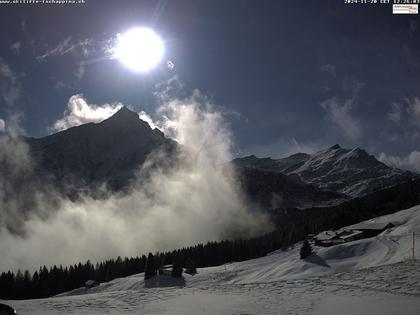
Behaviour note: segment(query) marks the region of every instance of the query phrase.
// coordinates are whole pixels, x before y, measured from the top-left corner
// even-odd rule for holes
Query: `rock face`
[[[378,190],[404,182],[418,176],[411,172],[389,167],[362,149],[357,148],[349,150],[342,148],[338,145],[334,146],[311,155],[302,153],[298,153],[282,159],[260,158],[251,156],[234,160],[234,164],[244,167],[280,173],[291,176],[292,175],[298,176],[303,182],[314,185],[319,188],[344,194],[350,197],[359,197]]]
[[[317,188],[315,185],[305,183],[296,176],[291,176],[276,172],[248,167],[240,167],[236,169],[241,186],[244,191],[250,200],[257,204],[264,210],[283,208],[308,208],[316,206],[328,206],[340,203],[345,201],[349,198],[343,194]]]
[[[342,148],[337,144],[327,149],[313,154],[298,153],[282,159],[260,158],[253,156],[235,159],[233,163],[246,174],[250,174],[250,170],[254,170],[254,174],[248,176],[247,182],[252,182],[258,179],[261,175],[256,176],[255,174],[263,172],[273,177],[281,175],[290,182],[300,182],[298,196],[295,190],[292,194],[296,200],[295,206],[302,207],[310,203],[322,205],[329,202],[333,205],[344,200],[363,196],[379,190],[409,181],[419,176],[411,172],[389,167],[364,151],[358,148],[349,150]],[[266,186],[259,191],[255,189],[252,193],[256,195],[267,195],[275,190]],[[292,187],[297,187],[288,183],[282,189],[283,195],[287,195]],[[310,185],[304,187],[302,184]]]
[[[26,139],[37,165],[38,173],[48,177],[61,186],[86,187],[95,187],[105,183],[111,189],[118,190],[127,186],[138,170],[152,152],[159,149],[166,150],[176,146],[175,142],[165,137],[162,132],[157,129],[151,129],[148,123],[139,119],[138,114],[124,107],[111,117],[99,123],[90,123],[68,129],[46,137],[37,139],[31,137]]]

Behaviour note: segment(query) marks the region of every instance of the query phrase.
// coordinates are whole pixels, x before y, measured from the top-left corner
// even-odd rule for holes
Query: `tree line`
[[[158,253],[138,256],[124,259],[120,257],[93,264],[89,261],[73,265],[69,267],[55,266],[48,268],[44,266],[32,274],[27,270],[23,272],[19,270],[15,273],[11,271],[3,272],[0,276],[0,299],[20,299],[45,298],[84,286],[87,280],[94,280],[98,282],[107,282],[116,278],[144,272],[147,279],[157,274],[161,266],[172,265],[172,275],[176,277],[181,276],[184,267],[195,271],[195,267],[208,267],[260,257],[286,244],[283,238],[283,233],[273,232],[262,237],[244,240],[228,240],[186,247],[169,252]],[[296,235],[294,236],[296,240],[300,237]]]
[[[288,247],[303,239],[306,235],[316,233],[329,229],[334,229],[355,223],[381,215],[387,214],[419,204],[420,192],[420,180],[416,180],[376,192],[361,198],[357,198],[337,206],[325,207],[316,207],[304,210],[298,209],[278,209],[273,211],[272,216],[276,223],[277,229],[262,236],[248,239],[227,240],[196,245],[162,253],[149,253],[148,257],[142,255],[137,257],[112,259],[93,264],[89,261],[68,267],[56,266],[49,268],[43,266],[32,274],[28,271],[4,272],[0,275],[0,299],[17,299],[44,298],[84,286],[86,280],[94,280],[98,282],[106,282],[116,278],[144,272],[147,279],[156,275],[161,266],[172,264],[172,276],[182,276],[182,268],[190,266],[192,261],[194,267],[207,267],[261,257],[277,249],[287,250]],[[303,256],[308,255],[308,247],[303,251]]]

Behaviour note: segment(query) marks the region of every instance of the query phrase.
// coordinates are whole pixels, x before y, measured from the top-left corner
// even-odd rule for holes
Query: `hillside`
[[[181,314],[190,313],[199,314],[296,314],[336,314],[339,301],[340,309],[344,308],[343,314],[416,314],[420,305],[420,266],[418,261],[410,261],[412,231],[420,235],[420,205],[393,214],[376,218],[370,221],[377,222],[395,222],[397,226],[384,232],[376,237],[356,241],[328,248],[316,248],[318,254],[305,260],[299,260],[299,244],[286,251],[277,251],[261,258],[209,268],[200,268],[196,276],[184,275],[184,279],[176,280],[168,276],[153,279],[145,284],[143,274],[134,275],[126,278],[120,278],[91,289],[77,289],[52,298],[42,300],[8,301],[21,314],[66,314],[70,313],[99,314],[105,313],[114,314]],[[416,246],[415,256],[420,257],[420,246]]]
[[[341,203],[349,199],[346,195],[327,190],[321,189],[312,184],[305,183],[297,176],[287,175],[280,173],[267,170],[248,167],[236,167],[239,183],[245,193],[252,202],[259,205],[263,210],[281,208],[309,208],[315,206],[328,206]]]

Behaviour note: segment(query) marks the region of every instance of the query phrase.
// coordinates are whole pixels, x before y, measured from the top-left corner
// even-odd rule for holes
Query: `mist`
[[[1,271],[23,269],[35,270],[42,265],[67,265],[88,260],[94,262],[119,256],[136,256],[150,252],[170,250],[207,241],[238,237],[250,237],[269,231],[272,227],[267,217],[256,211],[247,201],[235,181],[235,175],[228,162],[232,159],[232,135],[222,113],[204,96],[198,90],[182,98],[173,96],[170,89],[166,86],[155,94],[160,103],[154,114],[141,113],[140,117],[178,142],[182,148],[171,161],[169,168],[157,167],[155,161],[169,159],[165,152],[154,152],[137,172],[137,180],[125,194],[108,192],[108,198],[98,200],[87,194],[75,201],[65,198],[44,182],[31,181],[33,188],[24,199],[30,201],[33,209],[30,213],[23,211],[19,202],[11,204],[13,189],[24,193],[23,187],[12,187],[0,196],[1,218],[0,235]],[[2,139],[0,157],[3,164],[13,160],[15,172],[10,172],[0,179],[0,187],[9,187],[18,174],[31,174],[32,164],[30,153],[22,142],[15,138],[11,147],[10,140]],[[9,227],[18,221],[20,227],[17,232]]]

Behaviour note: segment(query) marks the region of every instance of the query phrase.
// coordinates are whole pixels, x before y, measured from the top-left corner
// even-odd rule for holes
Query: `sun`
[[[164,47],[163,42],[159,36],[151,29],[143,27],[134,28],[121,35],[118,36],[118,41],[114,51],[114,57],[119,60],[130,69],[139,72],[147,72],[159,64],[163,57],[164,53]]]

